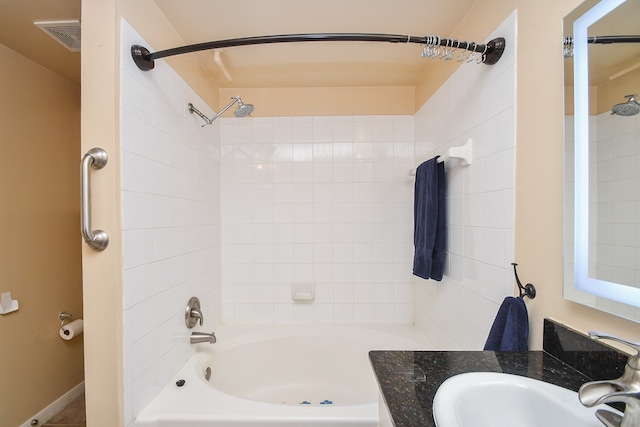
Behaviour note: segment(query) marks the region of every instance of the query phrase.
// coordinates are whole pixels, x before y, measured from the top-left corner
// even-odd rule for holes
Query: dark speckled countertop
[[[525,376],[549,382],[575,390],[589,379],[572,368],[542,351],[518,353],[485,351],[371,351],[369,355],[381,390],[395,426],[400,427],[435,426],[432,414],[433,399],[439,386],[449,377],[468,372],[501,372]]]
[[[467,372],[499,372],[524,376],[555,384],[576,391],[584,383],[594,379],[617,378],[622,372],[627,356],[610,347],[595,342],[578,333],[552,321],[545,319],[544,351],[516,352],[472,351],[370,351],[369,357],[381,391],[395,427],[404,427],[435,426],[432,411],[433,398],[439,386],[449,377]],[[561,361],[567,353],[571,356],[570,364]]]

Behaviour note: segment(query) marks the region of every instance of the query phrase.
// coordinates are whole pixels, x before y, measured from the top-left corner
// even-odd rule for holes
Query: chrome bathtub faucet
[[[194,332],[196,331],[192,332],[190,338],[190,344],[207,343],[213,344],[217,342],[216,341],[215,332],[210,333],[200,332]]]
[[[201,326],[203,325],[204,317],[202,313],[199,299],[196,297],[191,297],[185,309],[185,325],[190,329],[196,326],[197,322]]]
[[[604,403],[620,402],[625,403],[625,411],[623,417],[611,411],[600,409],[595,412],[597,417],[606,427],[629,427],[640,426],[640,342],[630,342],[614,336],[593,331],[589,331],[589,336],[594,339],[609,339],[627,345],[635,350],[636,354],[629,357],[623,375],[618,379],[589,382],[582,385],[579,390],[579,399],[583,405],[590,407]]]

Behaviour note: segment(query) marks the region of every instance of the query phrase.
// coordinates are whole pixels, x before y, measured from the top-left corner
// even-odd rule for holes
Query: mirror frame
[[[588,41],[588,27],[627,0],[602,0],[574,22],[573,28],[574,46],[574,98],[575,184],[574,195],[575,199],[574,220],[574,287],[578,290],[630,305],[640,307],[640,288],[634,287],[597,279],[589,276],[589,139],[589,98]]]

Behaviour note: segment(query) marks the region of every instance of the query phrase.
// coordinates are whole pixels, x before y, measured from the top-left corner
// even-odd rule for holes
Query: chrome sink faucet
[[[621,402],[625,404],[625,409],[623,417],[609,410],[600,409],[595,412],[597,417],[606,427],[640,427],[640,342],[632,342],[613,336],[590,330],[589,336],[594,339],[607,339],[622,343],[634,349],[637,353],[629,357],[624,373],[619,379],[589,382],[582,385],[579,390],[579,399],[582,404],[589,407],[605,403]]]

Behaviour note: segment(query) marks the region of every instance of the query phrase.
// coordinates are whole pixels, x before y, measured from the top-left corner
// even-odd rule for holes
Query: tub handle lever
[[[203,316],[200,310],[195,308],[190,311],[190,317],[198,319],[199,325],[202,326],[203,324]]]
[[[194,327],[199,323],[201,327],[203,324],[203,315],[202,313],[199,299],[196,297],[192,297],[189,301],[185,309],[185,322],[186,326],[190,329]]]

